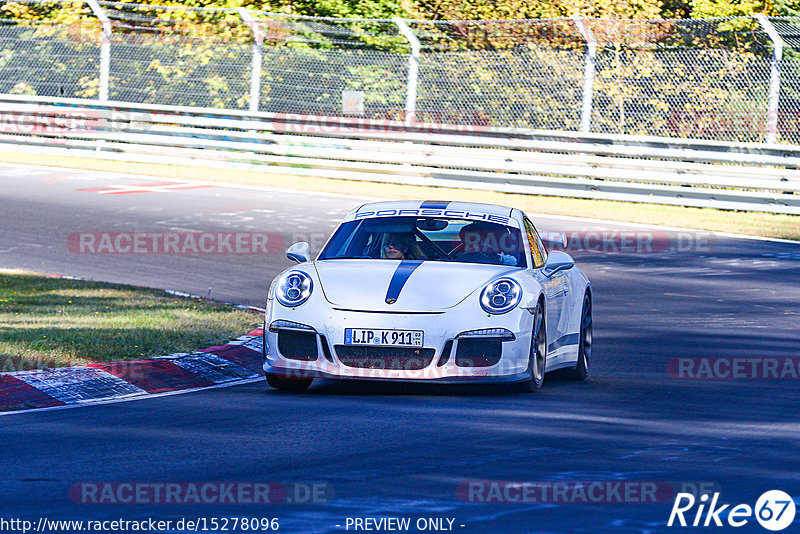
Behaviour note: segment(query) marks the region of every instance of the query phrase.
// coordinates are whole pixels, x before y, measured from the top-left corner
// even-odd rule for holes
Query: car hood
[[[418,262],[391,260],[341,260],[316,261],[315,268],[326,299],[334,306],[350,310],[405,312],[431,312],[442,311],[457,305],[473,292],[482,288],[486,282],[501,274],[520,270],[506,266],[428,261]],[[387,295],[397,298],[393,304],[387,303]]]

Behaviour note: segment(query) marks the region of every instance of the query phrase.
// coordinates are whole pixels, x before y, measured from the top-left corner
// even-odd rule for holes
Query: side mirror
[[[545,276],[550,277],[559,271],[571,269],[575,264],[573,258],[567,253],[560,251],[551,251],[548,255],[544,265],[542,271]]]
[[[289,247],[286,252],[287,258],[296,262],[301,263],[310,261],[310,247],[309,243],[305,242],[298,242]]]

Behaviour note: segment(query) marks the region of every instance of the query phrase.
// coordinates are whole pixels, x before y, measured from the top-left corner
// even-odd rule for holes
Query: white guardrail
[[[316,117],[296,115],[9,95],[0,95],[0,150],[156,163],[200,165],[222,168],[246,168],[276,174],[464,188],[543,195],[780,213],[800,215],[800,146],[752,144],[650,137],[624,136],[374,120],[351,117]]]

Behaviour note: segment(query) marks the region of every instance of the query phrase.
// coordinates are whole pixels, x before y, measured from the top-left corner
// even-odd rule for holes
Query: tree
[[[777,14],[781,16],[796,17],[800,17],[800,0],[773,0],[774,7]]]
[[[557,18],[575,15],[590,17],[617,18],[660,18],[661,0],[547,0],[540,2],[532,2],[524,0],[415,0],[415,14],[421,18],[437,20],[515,19]]]
[[[709,18],[750,16],[756,13],[763,13],[769,15],[773,14],[774,8],[771,0],[691,0],[691,12],[693,18]]]

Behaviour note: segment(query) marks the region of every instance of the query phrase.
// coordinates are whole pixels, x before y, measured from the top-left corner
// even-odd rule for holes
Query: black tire
[[[528,368],[527,372],[530,373],[530,379],[519,384],[522,392],[536,392],[542,387],[545,375],[547,350],[546,325],[545,312],[543,303],[540,299],[534,317],[534,323]]]
[[[584,296],[580,322],[579,347],[578,359],[574,368],[566,370],[566,378],[574,380],[585,380],[588,376],[592,353],[592,302],[590,293],[587,291]]]
[[[269,373],[265,373],[267,383],[273,388],[281,391],[300,392],[307,390],[310,386],[313,380],[314,379],[293,379],[285,378]]]

